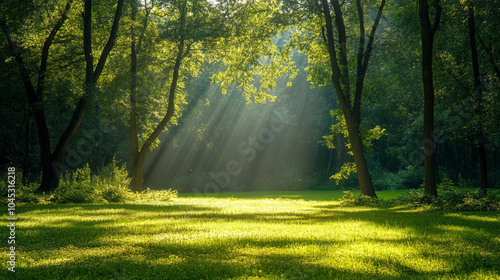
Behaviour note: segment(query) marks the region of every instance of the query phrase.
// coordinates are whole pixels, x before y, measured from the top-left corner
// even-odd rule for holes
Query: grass
[[[299,192],[269,192],[225,193],[206,195],[183,194],[167,203],[142,205],[134,204],[72,205],[23,205],[16,208],[18,221],[16,231],[17,279],[303,279],[500,279],[500,214],[496,212],[480,212],[458,213],[386,206],[346,206],[332,200],[342,197],[342,192],[316,191]],[[2,229],[0,239],[7,244],[6,215],[2,215],[0,225]],[[397,197],[397,192],[381,191],[378,195],[385,198]],[[13,275],[4,268],[0,273],[0,280]],[[1,246],[0,254],[5,257],[7,253],[7,246]]]

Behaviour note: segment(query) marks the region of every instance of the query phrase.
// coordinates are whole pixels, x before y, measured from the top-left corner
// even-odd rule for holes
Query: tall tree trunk
[[[51,45],[57,33],[65,22],[73,0],[69,0],[61,16],[54,26],[45,40],[42,48],[40,64],[40,68],[37,75],[38,80],[36,90],[31,81],[29,73],[22,57],[22,53],[17,44],[12,38],[6,25],[2,21],[1,28],[8,41],[10,47],[14,53],[15,59],[18,64],[19,72],[25,88],[29,104],[32,111],[37,129],[40,151],[40,155],[42,170],[42,182],[37,191],[49,191],[57,187],[59,183],[59,178],[54,178],[55,171],[52,166],[52,158],[49,132],[44,112],[43,96],[47,67],[49,51]]]
[[[135,28],[132,23],[131,32],[131,69],[130,100],[131,105],[130,114],[131,154],[132,154],[132,174],[131,189],[136,192],[141,191],[143,163],[144,157],[145,156],[139,157],[139,138],[137,130],[137,99],[136,95],[137,87],[137,61]],[[132,2],[131,7],[131,18],[133,23],[135,23],[137,10],[137,3]]]
[[[139,149],[138,140],[136,115],[137,113],[136,106],[136,89],[137,67],[137,51],[135,48],[135,33],[132,31],[133,38],[131,46],[133,50],[131,69],[132,76],[131,91],[131,104],[135,104],[131,108],[131,117],[130,124],[135,126],[131,128],[132,145],[132,177],[131,189],[135,192],[141,191],[143,177],[144,159],[146,154],[154,142],[169,123],[173,116],[175,111],[175,98],[178,82],[180,68],[183,58],[189,55],[191,44],[185,45],[184,31],[185,27],[185,20],[187,12],[185,1],[184,6],[180,13],[180,25],[181,35],[178,44],[178,50],[173,68],[172,81],[170,86],[167,111],[163,118]],[[145,20],[143,25],[144,31],[148,20]],[[134,115],[132,111],[136,111]]]
[[[339,53],[340,57],[338,59],[333,32],[333,21],[330,12],[330,5],[327,0],[322,0],[322,7],[325,18],[326,32],[324,39],[328,49],[332,74],[331,78],[340,104],[343,111],[348,131],[355,162],[361,194],[376,197],[375,191],[366,161],[360,132],[361,112],[361,104],[364,78],[367,70],[375,35],[385,4],[385,0],[381,2],[376,19],[373,24],[368,42],[365,49],[365,37],[364,14],[360,0],[356,1],[360,29],[359,46],[357,60],[356,79],[354,96],[354,100],[351,106],[351,99],[349,73],[349,68],[347,56],[347,40],[346,29],[343,18],[340,2],[336,0],[331,1],[335,15],[335,23],[339,37]]]
[[[162,120],[141,147],[138,151],[133,159],[132,173],[134,177],[133,176],[132,183],[132,189],[135,193],[141,190],[143,171],[142,173],[143,168],[145,155],[150,148],[153,143],[164,129],[166,125],[168,125],[173,116],[175,108],[175,92],[177,88],[179,73],[180,68],[182,59],[189,51],[190,47],[188,46],[186,51],[184,53],[184,44],[182,39],[179,47],[179,51],[176,60],[173,71],[168,103],[167,110],[166,114]]]
[[[477,50],[476,42],[475,13],[474,0],[469,0],[467,10],[468,8],[468,20],[469,38],[471,50],[471,55],[473,70],[475,95],[476,103],[475,112],[479,120],[478,128],[478,135],[477,135],[479,142],[478,146],[479,162],[481,178],[481,191],[483,195],[487,195],[487,188],[488,184],[487,173],[487,162],[485,144],[484,129],[482,123],[482,87],[481,83]]]
[[[435,150],[436,146],[433,138],[434,128],[434,91],[432,66],[433,54],[433,41],[435,32],[439,25],[441,14],[441,7],[438,0],[434,0],[436,11],[435,21],[432,27],[429,14],[429,8],[427,0],[419,0],[419,12],[421,27],[422,51],[422,78],[424,94],[424,123],[423,132],[424,154],[424,183],[425,187],[424,194],[437,197],[437,192],[435,172],[436,172],[435,159]]]
[[[109,37],[96,66],[94,71],[94,66],[92,52],[92,39],[91,35],[92,31],[92,0],[85,0],[84,9],[84,50],[86,62],[86,75],[84,92],[77,105],[69,124],[61,136],[50,158],[49,162],[43,162],[43,166],[50,166],[50,170],[42,175],[42,181],[38,191],[51,191],[58,187],[60,178],[61,171],[70,168],[66,165],[66,152],[81,124],[85,115],[99,78],[104,68],[107,59],[115,43],[124,2],[124,0],[118,0],[116,9]]]

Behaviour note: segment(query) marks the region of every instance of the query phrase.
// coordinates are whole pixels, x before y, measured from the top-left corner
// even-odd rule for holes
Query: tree
[[[18,43],[12,38],[5,19],[1,19],[1,26],[17,61],[21,78],[27,94],[31,109],[33,110],[37,127],[40,150],[40,154],[42,169],[42,181],[37,191],[44,192],[48,192],[57,188],[59,184],[60,172],[67,168],[65,165],[66,152],[76,133],[83,119],[100,76],[116,39],[124,0],[118,0],[118,1],[109,37],[96,66],[94,70],[94,63],[92,47],[92,0],[86,0],[84,6],[83,26],[84,52],[86,63],[86,68],[84,92],[81,96],[73,113],[72,117],[65,130],[59,138],[53,151],[51,153],[51,148],[49,131],[44,110],[44,88],[46,79],[49,54],[49,50],[53,43],[54,39],[68,17],[72,2],[72,0],[69,0],[62,11],[43,43],[40,60],[40,66],[37,74],[31,72],[24,62],[22,50],[18,47]],[[31,76],[37,76],[37,84],[36,89],[31,80]]]
[[[422,79],[424,94],[424,125],[423,129],[424,157],[424,183],[425,187],[424,194],[436,197],[438,195],[437,191],[435,174],[436,170],[435,161],[435,153],[436,145],[434,141],[434,90],[433,71],[432,67],[433,63],[433,45],[435,32],[438,29],[441,18],[442,8],[440,4],[440,0],[433,0],[436,14],[432,26],[429,14],[429,6],[427,0],[419,0],[419,14],[421,26],[422,52]]]
[[[479,120],[479,122],[477,130],[479,161],[481,177],[481,191],[485,196],[487,193],[488,180],[487,177],[487,163],[484,132],[482,118],[482,105],[483,101],[482,86],[479,67],[479,62],[476,43],[475,9],[475,0],[469,0],[467,4],[468,20],[469,42],[470,42],[471,56],[473,70],[475,97],[476,104],[475,108],[475,112]]]
[[[332,73],[331,80],[335,89],[344,117],[355,162],[361,194],[376,197],[376,195],[365,157],[365,153],[360,129],[361,119],[361,109],[364,81],[366,74],[376,32],[385,4],[385,0],[381,0],[376,17],[373,23],[367,43],[365,41],[365,16],[362,4],[360,0],[356,1],[356,7],[359,26],[359,36],[357,56],[356,73],[354,84],[354,97],[351,87],[350,68],[352,68],[348,60],[348,47],[346,26],[344,20],[344,13],[338,0],[332,0],[330,3],[326,0],[322,0],[322,12],[325,20],[326,34],[322,31],[324,42],[328,50],[328,57]],[[334,27],[332,17],[329,6],[333,6],[335,21],[335,25],[338,35],[338,47],[334,36]]]
[[[275,18],[261,19],[262,14],[275,12],[277,5],[271,5],[267,2],[244,3],[222,2],[214,5],[208,1],[164,1],[150,2],[153,6],[144,7],[139,12],[137,3],[132,5],[131,19],[133,23],[140,19],[135,16],[141,14],[142,26],[139,36],[133,26],[130,30],[131,41],[129,119],[131,135],[132,167],[132,190],[137,191],[141,190],[145,157],[148,151],[157,146],[159,135],[166,129],[170,130],[172,126],[177,124],[177,120],[181,115],[181,106],[186,103],[185,92],[181,89],[187,76],[196,76],[200,68],[206,63],[220,66],[219,73],[213,76],[213,82],[220,82],[224,94],[228,86],[236,81],[243,90],[248,102],[253,97],[257,103],[274,98],[261,89],[274,87],[275,83],[271,77],[281,76],[285,71],[282,65],[264,63],[259,60],[269,48],[268,42],[276,30],[262,27],[256,28],[257,24],[262,26]],[[156,76],[156,80],[165,81],[165,87],[160,87],[158,93],[167,92],[168,99],[164,99],[160,96],[156,97],[152,91],[155,83],[151,80],[151,76]],[[148,93],[150,98],[154,98],[159,110],[152,110],[140,103]],[[259,80],[261,91],[257,91],[252,81],[255,73],[267,73]],[[146,39],[156,43],[146,52],[143,48]],[[154,20],[150,17],[150,13],[154,14]],[[144,74],[153,71],[154,75]],[[140,63],[148,60],[149,64]],[[148,27],[156,31],[148,31]]]
[[[178,89],[183,79],[183,71],[188,75],[195,75],[201,65],[197,60],[203,61],[205,54],[211,47],[213,41],[224,33],[221,16],[211,4],[205,1],[158,1],[153,8],[154,1],[149,8],[145,2],[141,33],[137,39],[136,31],[133,25],[130,31],[131,39],[131,54],[130,73],[131,77],[130,90],[130,122],[132,165],[132,178],[131,187],[133,191],[140,191],[142,183],[145,154],[157,145],[158,137],[168,126],[176,123],[176,118],[180,116],[180,104],[185,103],[183,94]],[[167,18],[153,23],[160,37],[149,38],[157,41],[163,48],[162,52],[167,54],[164,63],[159,63],[156,67],[165,67],[168,71],[168,99],[161,105],[166,107],[162,118],[152,117],[157,123],[151,123],[146,127],[138,122],[139,113],[138,106],[138,55],[144,58],[152,55],[142,51],[142,46],[152,10],[160,18]],[[131,20],[135,25],[138,3],[132,2]],[[141,82],[143,91],[147,91],[148,86]],[[192,57],[192,48],[197,54]],[[142,118],[147,120],[152,118],[147,116]],[[160,111],[154,114],[161,116]]]
[[[196,31],[193,26],[188,26],[187,20],[188,12],[198,11],[196,8],[190,9],[200,3],[190,3],[191,7],[188,7],[188,1],[176,2],[166,3],[165,8],[173,8],[169,11],[177,14],[177,19],[178,23],[177,27],[178,33],[171,37],[176,38],[175,44],[177,51],[173,62],[173,66],[170,83],[170,88],[168,94],[167,109],[164,116],[145,140],[143,144],[139,147],[139,137],[137,129],[137,56],[137,52],[140,47],[136,48],[135,30],[132,27],[131,34],[132,38],[131,47],[131,71],[130,104],[130,125],[132,149],[132,178],[131,187],[133,191],[141,191],[144,162],[145,154],[152,146],[160,134],[171,121],[175,111],[176,91],[178,85],[180,68],[184,58],[189,55],[191,47],[194,42],[192,35],[189,31]],[[132,21],[135,21],[136,10],[136,6],[132,5]],[[147,10],[144,22],[143,29],[146,29],[149,13]],[[194,14],[190,21],[191,24],[195,23],[195,18],[200,19],[198,14]]]
[[[47,71],[47,66],[49,55],[49,51],[54,39],[66,20],[73,0],[69,0],[65,6],[57,21],[54,25],[43,43],[41,52],[40,65],[37,75],[37,86],[35,87],[31,80],[31,76],[35,76],[35,73],[31,73],[24,60],[22,51],[17,42],[13,39],[5,19],[2,19],[0,24],[9,44],[13,52],[18,65],[19,73],[25,88],[26,93],[28,97],[28,101],[32,110],[37,128],[40,148],[40,156],[42,163],[43,176],[40,190],[48,191],[57,187],[58,182],[58,178],[49,179],[54,175],[54,170],[51,164],[53,156],[51,153],[49,131],[45,115],[43,103],[44,89]]]

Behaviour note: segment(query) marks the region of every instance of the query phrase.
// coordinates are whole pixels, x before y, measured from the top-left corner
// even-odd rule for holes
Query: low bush
[[[93,178],[97,189],[100,193],[100,196],[105,200],[109,202],[124,202],[130,198],[131,194],[129,187],[131,181],[128,175],[125,165],[118,166],[116,161],[114,159],[111,164],[105,167],[100,171],[100,175]]]
[[[423,190],[421,189],[410,189],[408,193],[405,193],[394,199],[392,201],[400,205],[408,205],[414,207],[421,207],[430,204],[432,200],[429,196],[423,195]]]
[[[22,180],[23,176],[22,172],[18,172],[16,175],[15,186],[14,191],[15,189],[14,195],[15,203],[21,203],[44,204],[49,204],[54,195],[36,194],[36,191],[40,183],[36,181],[29,182],[27,183]],[[6,177],[0,177],[0,205],[8,205],[8,181]]]
[[[458,187],[449,179],[445,177],[438,186],[438,197],[433,197],[424,195],[423,189],[415,190],[410,190],[410,192],[402,195],[394,200],[397,204],[403,204],[416,207],[427,206],[435,207],[439,209],[447,210],[466,211],[500,211],[500,193],[494,189],[490,189],[487,196],[484,196],[479,189],[462,188]]]
[[[445,210],[460,211],[500,211],[500,191],[496,189],[488,189],[488,196],[484,196],[479,189],[464,188],[470,183],[459,182],[462,187],[459,187],[448,178],[444,178],[438,186],[438,197],[432,197],[424,194],[424,189],[412,189],[396,198],[387,201],[363,195],[356,196],[350,191],[344,191],[344,196],[339,200],[344,204],[358,205],[383,204],[388,204],[405,205],[413,207],[427,207]]]
[[[164,190],[152,190],[148,188],[147,189],[141,192],[135,193],[130,196],[128,200],[128,202],[142,203],[151,204],[157,203],[166,202],[172,199],[172,198],[176,198],[178,194],[177,190],[170,190],[172,189]]]
[[[351,191],[345,191],[342,193],[344,193],[343,197],[340,199],[341,203],[346,204],[350,204],[359,206],[361,205],[376,204],[380,202],[381,202],[381,200],[377,198],[373,198],[369,196],[363,195],[357,195],[359,196],[354,195]]]
[[[87,163],[87,165],[70,173],[66,173],[61,179],[58,188],[54,192],[53,202],[57,203],[87,203],[104,202],[103,198],[99,196],[99,190],[94,186],[91,174],[91,171]]]
[[[177,196],[177,191],[167,190],[154,190],[146,189],[144,192],[134,193],[129,189],[130,180],[125,165],[120,166],[114,159],[111,164],[102,168],[97,175],[93,175],[88,165],[66,174],[61,178],[59,186],[55,191],[49,194],[41,193],[43,194],[35,193],[39,183],[33,183],[28,186],[23,185],[21,181],[16,181],[16,202],[35,204],[66,203],[116,203],[120,202],[125,203],[155,203],[167,201]],[[0,188],[2,195],[0,203],[4,205],[7,204],[7,190],[6,179],[0,182]]]
[[[99,175],[91,175],[91,171],[88,165],[76,170],[72,173],[68,173],[61,179],[59,187],[55,191],[53,201],[56,203],[92,203],[115,202],[125,202],[131,194],[128,188],[130,181],[125,166],[118,166],[114,159],[111,164],[100,170]]]

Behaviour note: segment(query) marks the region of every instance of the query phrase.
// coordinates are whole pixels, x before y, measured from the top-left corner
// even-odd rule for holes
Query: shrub
[[[123,202],[127,201],[131,194],[129,187],[130,181],[125,165],[119,166],[117,161],[113,159],[112,163],[104,167],[100,170],[99,175],[91,175],[91,171],[88,164],[82,168],[78,169],[71,173],[68,173],[61,179],[59,187],[55,190],[53,201],[57,203],[91,203],[114,202]]]
[[[454,207],[456,210],[463,211],[496,211],[500,210],[500,208],[498,203],[498,199],[494,201],[488,197],[484,197],[478,198],[473,195],[469,194],[467,194],[462,203],[459,204]]]
[[[172,198],[176,198],[178,194],[177,190],[170,190],[172,189],[164,190],[152,190],[148,188],[147,189],[141,192],[133,194],[130,198],[129,200],[130,202],[145,203],[153,203],[166,202],[172,199]]]
[[[449,179],[445,177],[438,186],[438,197],[434,198],[429,196],[423,195],[423,190],[410,190],[410,192],[399,196],[394,201],[399,204],[409,205],[415,207],[429,206],[445,210],[468,211],[500,211],[500,194],[495,190],[490,189],[488,194],[485,198],[481,193],[479,189],[459,188]]]
[[[402,194],[393,200],[395,203],[403,205],[407,205],[415,207],[421,207],[425,205],[429,205],[431,203],[432,199],[431,197],[424,195],[423,194],[423,190],[421,189],[409,189],[411,190],[407,193]]]
[[[73,172],[67,173],[61,178],[59,186],[52,194],[39,194],[35,193],[38,183],[33,183],[28,186],[23,185],[20,180],[16,182],[16,202],[41,204],[56,203],[95,203],[118,202],[146,203],[165,202],[177,196],[177,191],[170,190],[150,190],[149,188],[142,192],[136,194],[131,192],[129,188],[130,180],[125,165],[119,166],[117,161],[113,159],[112,163],[104,167],[100,170],[98,175],[92,175],[88,164],[82,168],[77,169]],[[6,180],[0,181],[1,203],[7,205],[7,189]]]
[[[351,191],[345,191],[342,193],[344,193],[343,197],[340,199],[341,203],[346,204],[360,205],[375,204],[381,201],[379,199],[364,195],[355,196]]]
[[[16,183],[16,202],[27,203],[42,204],[46,204],[50,202],[49,200],[52,199],[52,196],[40,195],[35,194],[36,191],[38,187],[39,183],[30,183],[29,185],[25,185],[20,181]]]
[[[78,169],[71,173],[67,173],[61,178],[59,186],[54,192],[54,196],[53,201],[57,203],[85,203],[104,202],[103,198],[99,196],[100,192],[94,185],[92,181],[91,171],[88,164],[82,168]]]
[[[125,165],[121,166],[121,167],[117,165],[117,162],[113,159],[112,163],[101,170],[99,176],[94,176],[93,179],[97,189],[100,190],[102,198],[109,202],[124,202],[130,197],[131,193],[129,189],[130,181]]]

